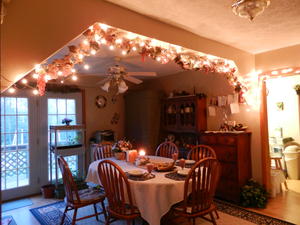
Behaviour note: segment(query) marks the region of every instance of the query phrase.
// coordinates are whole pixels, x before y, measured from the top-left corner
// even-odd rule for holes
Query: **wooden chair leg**
[[[68,210],[68,206],[66,206],[62,217],[60,225],[63,225],[66,214]]]
[[[72,225],[75,225],[76,221],[77,211],[79,209],[75,208],[74,211],[72,222]]]
[[[286,180],[284,183],[286,190],[289,190],[287,184]]]
[[[192,218],[193,225],[195,225],[195,222],[196,218]]]
[[[109,213],[105,220],[105,225],[109,225],[110,223],[109,224],[110,217]]]
[[[210,215],[211,220],[214,225],[218,225],[217,224],[214,217],[212,212],[209,213]]]
[[[97,221],[99,221],[99,218],[97,212],[96,204],[93,204],[95,215]]]
[[[104,201],[101,202],[102,210],[104,215],[105,221],[107,217],[106,207],[105,209]]]
[[[219,219],[219,214],[218,214],[217,210],[215,210],[216,218]]]

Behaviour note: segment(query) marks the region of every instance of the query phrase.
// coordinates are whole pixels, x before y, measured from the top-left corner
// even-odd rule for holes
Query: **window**
[[[1,97],[1,167],[2,171],[1,176],[1,190],[3,190],[29,185],[29,136],[28,113],[28,98],[5,97]]]
[[[73,119],[72,124],[76,124],[76,103],[75,99],[52,98],[48,98],[48,127],[51,125],[62,125],[62,120],[65,118]],[[78,156],[75,155],[73,156],[64,157],[67,162],[71,171],[77,171],[78,169]],[[63,131],[65,132],[60,132],[59,136],[60,134],[59,140],[66,143],[71,139],[75,138],[76,134],[76,132],[72,131]],[[52,166],[52,176],[54,180],[55,178],[55,163],[53,159]],[[48,157],[49,173],[49,180],[50,178],[50,157]],[[48,144],[50,140],[50,133],[48,130]],[[61,178],[61,174],[59,170],[59,178]]]

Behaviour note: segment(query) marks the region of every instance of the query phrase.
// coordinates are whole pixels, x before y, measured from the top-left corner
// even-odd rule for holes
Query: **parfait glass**
[[[147,163],[146,166],[148,173],[148,174],[151,178],[153,176],[152,171],[154,168],[154,164],[152,163]]]
[[[179,160],[179,164],[182,169],[183,170],[185,166],[185,160],[186,159],[182,158]]]

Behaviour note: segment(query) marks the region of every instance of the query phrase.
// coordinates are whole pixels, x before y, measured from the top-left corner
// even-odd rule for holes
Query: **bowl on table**
[[[144,175],[145,173],[145,171],[136,169],[135,170],[131,170],[127,171],[130,176],[132,176],[139,177]]]

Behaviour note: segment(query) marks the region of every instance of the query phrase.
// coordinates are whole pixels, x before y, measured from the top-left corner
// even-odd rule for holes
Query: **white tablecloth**
[[[131,190],[134,203],[137,206],[141,213],[142,218],[146,220],[150,225],[159,225],[161,217],[168,212],[172,205],[178,202],[183,200],[184,181],[177,181],[169,179],[164,176],[167,173],[159,173],[154,171],[153,173],[156,177],[152,179],[144,181],[137,181],[129,180]],[[91,182],[96,184],[100,184],[98,176],[97,168],[100,161],[96,161],[90,164],[86,180],[87,182]],[[125,172],[133,169],[137,169],[137,167],[124,161],[113,159],[115,158],[107,158],[118,164]]]

